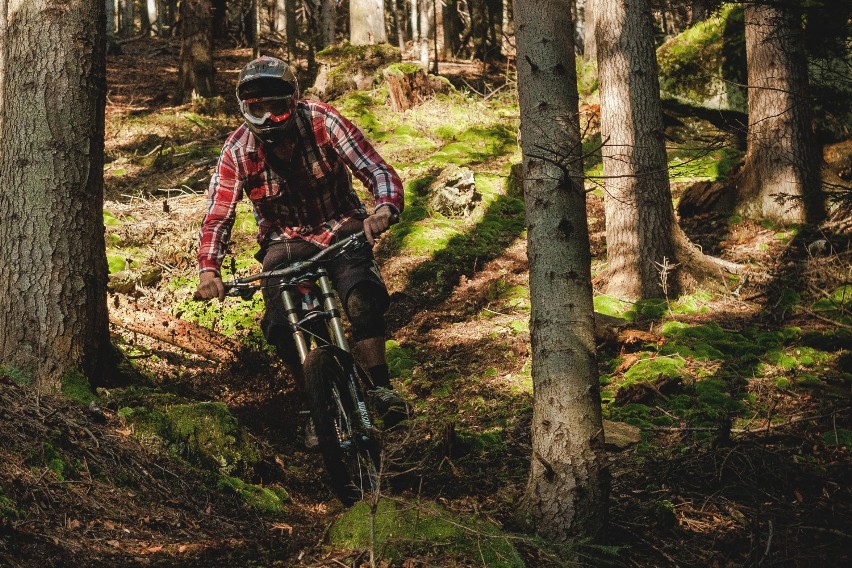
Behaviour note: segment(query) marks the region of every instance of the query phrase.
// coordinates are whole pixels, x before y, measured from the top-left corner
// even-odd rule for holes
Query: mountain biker
[[[363,230],[370,245],[397,220],[403,208],[403,192],[400,178],[391,166],[384,161],[355,125],[326,103],[301,99],[298,83],[287,62],[265,55],[248,63],[239,74],[236,93],[244,123],[227,137],[208,191],[208,208],[201,227],[198,260],[200,279],[196,294],[200,299],[225,298],[220,269],[235,217],[236,205],[244,194],[250,198],[258,224],[259,252],[255,255],[265,271],[307,258],[340,239]],[[334,259],[327,267],[350,323],[353,352],[376,386],[371,394],[387,426],[404,418],[405,402],[391,386],[385,355],[385,313],[390,299],[370,247],[363,247]],[[267,341],[273,346],[299,385],[303,384],[301,365],[279,294],[264,291],[265,314],[260,325]],[[353,190],[350,171],[371,191],[376,202],[371,215]]]

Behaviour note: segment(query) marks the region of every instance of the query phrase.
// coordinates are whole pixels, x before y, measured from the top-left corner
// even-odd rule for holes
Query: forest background
[[[533,455],[533,344],[514,26],[510,5],[476,1],[436,9],[434,3],[390,2],[381,20],[349,17],[356,3],[108,3],[103,193],[99,201],[74,200],[81,209],[95,202],[104,251],[102,285],[108,287],[109,342],[119,348],[122,371],[90,382],[94,374],[65,369],[55,377],[63,396],[44,393],[40,373],[28,370],[17,330],[29,327],[21,289],[48,289],[47,297],[80,298],[86,286],[50,296],[75,266],[100,279],[98,263],[53,264],[16,238],[28,210],[37,219],[45,204],[36,202],[19,175],[39,159],[21,160],[13,132],[38,133],[41,124],[9,122],[17,100],[40,85],[9,72],[23,58],[18,23],[5,11],[1,26],[3,268],[0,559],[7,565],[378,565],[549,566],[569,561],[588,565],[846,565],[850,532],[849,9],[814,2],[795,12],[807,50],[811,150],[821,150],[825,214],[815,222],[738,210],[732,195],[749,169],[749,87],[745,10],[711,2],[638,2],[653,25],[671,209],[691,244],[738,268],[670,294],[676,264],[655,266],[656,295],[612,292],[614,259],[607,204],[618,181],[605,164],[611,141],[598,71],[592,3],[546,3],[555,16],[572,12],[599,385],[611,490],[602,507],[610,512],[605,539],[565,541],[536,535],[518,514]],[[415,408],[409,428],[388,438],[386,495],[344,512],[325,487],[319,457],[301,446],[300,400],[263,343],[257,325],[260,302],[202,305],[189,300],[195,285],[194,248],[206,190],[223,139],[239,123],[232,92],[237,72],[257,51],[289,58],[297,69],[307,96],[327,99],[358,124],[405,179],[408,209],[376,251],[392,294],[388,347],[394,377]],[[245,274],[255,269],[252,213],[241,205],[234,234],[233,272]],[[64,307],[58,323],[46,317],[57,352],[74,324]],[[451,209],[439,197],[466,197],[461,208]]]

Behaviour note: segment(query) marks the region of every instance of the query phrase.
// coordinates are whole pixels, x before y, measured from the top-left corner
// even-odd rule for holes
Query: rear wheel
[[[379,447],[356,379],[350,377],[349,373],[354,372],[354,365],[349,363],[349,354],[333,347],[324,347],[311,350],[304,363],[305,388],[324,463],[329,476],[332,489],[344,505],[350,506],[378,487]]]

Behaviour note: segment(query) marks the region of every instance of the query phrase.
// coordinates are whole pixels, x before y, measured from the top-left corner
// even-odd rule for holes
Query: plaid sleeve
[[[199,272],[212,271],[218,274],[226,251],[235,217],[236,206],[242,196],[242,187],[238,180],[238,171],[232,148],[226,145],[221,154],[214,174],[211,179],[208,191],[208,209],[201,225],[198,258]]]
[[[376,208],[386,205],[395,208],[397,213],[402,212],[404,204],[402,182],[394,169],[386,163],[374,148],[365,138],[360,129],[334,109],[326,106],[324,125],[331,143],[337,152],[354,174],[373,194]]]

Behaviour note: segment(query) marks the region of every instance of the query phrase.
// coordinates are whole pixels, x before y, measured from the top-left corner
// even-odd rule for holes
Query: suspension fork
[[[326,270],[322,267],[318,272],[317,284],[320,290],[320,299],[323,311],[329,314],[328,321],[329,330],[333,334],[334,343],[343,350],[348,352],[349,348],[343,327],[340,308],[336,293]],[[300,327],[299,311],[296,305],[296,293],[286,288],[281,291],[282,301],[287,319],[290,324],[295,344],[299,355],[300,361],[304,362],[309,350],[308,340],[305,333]]]
[[[330,314],[328,322],[334,341],[337,346],[345,351],[349,352],[349,346],[345,334],[342,322],[340,305],[337,296],[327,272],[323,267],[318,272],[319,276],[317,281],[321,294],[321,301],[323,306],[323,310]]]
[[[294,300],[295,293],[287,288],[284,288],[280,291],[285,313],[289,323],[300,360],[303,364],[307,356],[309,350],[305,332],[299,327],[300,323],[299,313]]]

